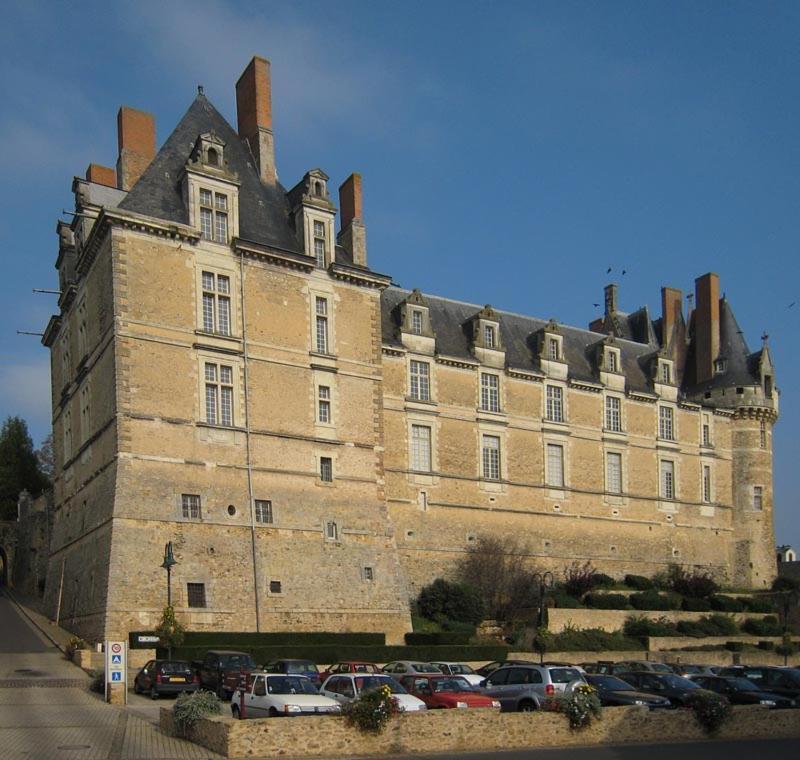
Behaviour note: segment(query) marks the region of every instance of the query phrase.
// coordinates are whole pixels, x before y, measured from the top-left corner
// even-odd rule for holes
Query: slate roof
[[[189,214],[182,195],[180,181],[184,167],[199,135],[213,130],[225,143],[224,157],[230,171],[237,174],[241,184],[239,192],[239,229],[240,237],[251,242],[297,252],[298,246],[289,221],[289,207],[285,190],[278,182],[273,186],[262,183],[248,146],[203,94],[198,94],[196,98],[143,174],[120,204],[120,208],[164,220],[188,224]]]

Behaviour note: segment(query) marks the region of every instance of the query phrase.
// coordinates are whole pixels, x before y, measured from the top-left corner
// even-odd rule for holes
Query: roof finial
[[[204,89],[203,85],[198,85],[197,87],[198,95],[203,96],[204,94]]]
[[[761,339],[764,346],[766,346],[768,341],[769,337],[768,333],[766,331],[762,332]]]

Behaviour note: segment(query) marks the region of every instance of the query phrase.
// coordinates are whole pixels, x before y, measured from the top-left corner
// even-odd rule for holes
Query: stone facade
[[[732,312],[711,274],[698,279],[698,309],[684,321],[679,292],[665,288],[662,319],[619,311],[614,288],[606,290],[606,317],[585,330],[401,290],[368,267],[359,174],[340,187],[341,231],[334,236],[336,213],[323,171],[314,168],[288,193],[276,180],[268,63],[257,57],[237,84],[238,135],[201,93],[157,154],[153,117],[125,108],[119,114],[120,153],[116,171],[96,164],[73,183],[77,211],[72,223],[59,222],[60,313],[52,318],[42,341],[51,349],[55,455],[55,516],[45,601],[72,628],[92,641],[154,626],[167,599],[166,574],[160,565],[167,541],[175,547],[171,592],[179,617],[192,630],[384,631],[394,643],[410,628],[409,601],[424,583],[448,574],[481,535],[506,534],[521,537],[532,564],[553,571],[589,558],[605,572],[652,574],[674,562],[702,568],[737,584],[763,588],[774,578],[771,433],[778,401],[768,349],[750,355],[736,330]]]

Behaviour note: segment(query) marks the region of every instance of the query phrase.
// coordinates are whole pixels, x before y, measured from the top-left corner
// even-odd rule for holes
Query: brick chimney
[[[116,172],[118,189],[128,191],[133,187],[149,165],[156,153],[156,139],[155,120],[152,114],[123,106],[118,113],[118,141],[119,153]]]
[[[112,168],[97,164],[91,163],[87,168],[85,176],[86,180],[93,183],[115,188],[117,187],[116,171]]]
[[[339,201],[341,217],[341,230],[338,236],[338,241],[341,246],[350,253],[353,263],[360,266],[367,266],[366,232],[362,214],[362,179],[360,174],[354,172],[339,188]]]
[[[667,348],[672,344],[675,326],[680,324],[682,320],[682,292],[677,289],[669,287],[662,287],[661,291],[662,309],[662,347]]]
[[[608,284],[604,289],[605,315],[609,316],[617,311],[617,284]]]
[[[255,56],[250,62],[236,83],[237,119],[239,136],[248,141],[252,153],[256,161],[262,182],[273,185],[277,182],[275,161],[274,140],[272,128],[270,64],[266,59]]]
[[[703,382],[712,379],[714,375],[714,363],[719,354],[720,340],[720,317],[719,276],[714,273],[708,273],[696,279],[695,283],[696,299],[694,335],[695,345],[696,377],[697,382]]]

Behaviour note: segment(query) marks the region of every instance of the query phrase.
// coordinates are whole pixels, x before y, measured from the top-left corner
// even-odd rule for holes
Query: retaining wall
[[[633,616],[643,616],[649,619],[658,619],[663,618],[670,622],[693,621],[712,614],[722,614],[731,615],[737,622],[741,622],[748,618],[763,618],[768,615],[761,613],[722,613],[678,611],[611,610],[583,608],[570,609],[566,608],[549,608],[548,612],[549,630],[554,633],[559,633],[569,626],[577,628],[598,628],[610,632],[621,630],[627,618]]]

